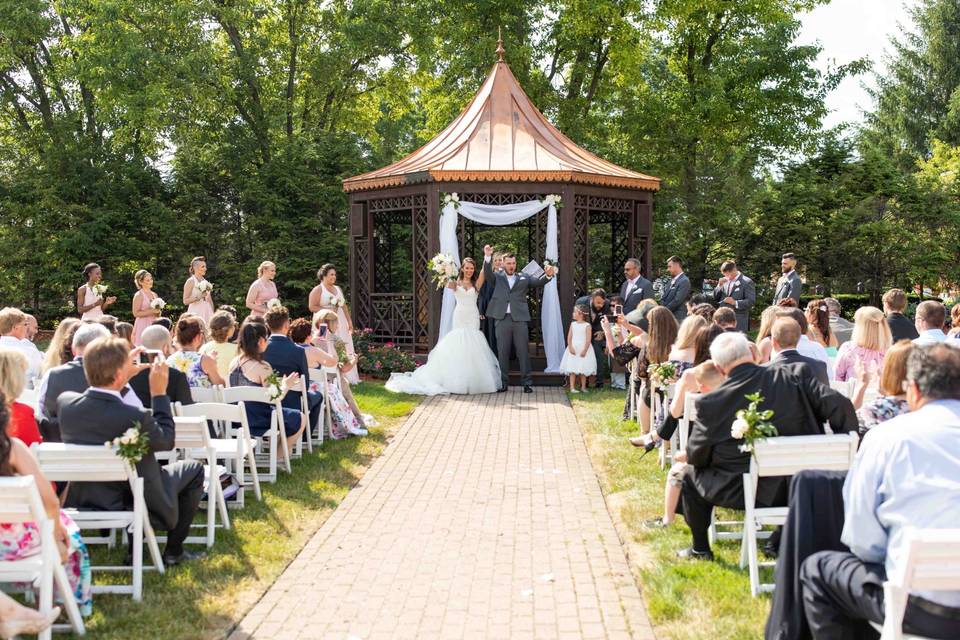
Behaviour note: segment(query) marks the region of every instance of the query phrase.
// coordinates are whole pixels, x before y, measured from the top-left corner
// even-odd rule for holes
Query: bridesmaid
[[[141,346],[141,334],[145,328],[151,326],[155,319],[161,315],[163,311],[150,307],[151,302],[159,296],[152,291],[153,281],[152,275],[149,271],[141,269],[135,273],[134,279],[138,289],[132,300],[132,312],[135,319],[132,339],[135,346]]]
[[[347,352],[351,356],[355,354],[352,337],[353,327],[352,319],[342,291],[336,284],[337,272],[334,264],[326,263],[320,269],[317,275],[320,282],[309,294],[308,305],[311,312],[315,313],[321,310],[330,310],[336,313],[338,317],[336,333],[346,346]],[[345,376],[350,384],[356,384],[360,381],[357,368],[353,368]],[[336,300],[343,303],[338,305]]]
[[[245,305],[251,312],[251,317],[262,317],[267,311],[266,304],[269,300],[278,298],[277,288],[274,280],[276,273],[276,266],[273,262],[265,261],[258,266],[258,279],[251,284],[246,297]]]
[[[87,283],[81,286],[77,291],[77,308],[82,320],[96,320],[105,315],[104,310],[116,301],[116,296],[109,296],[105,299],[95,293],[93,289],[102,279],[102,271],[99,265],[90,262],[83,270],[83,275],[87,279]]]
[[[214,313],[214,306],[211,292],[202,293],[195,288],[200,284],[206,282],[205,275],[207,267],[204,255],[192,259],[189,271],[191,275],[184,284],[183,291],[183,304],[188,305],[187,311],[199,317],[208,325]]]

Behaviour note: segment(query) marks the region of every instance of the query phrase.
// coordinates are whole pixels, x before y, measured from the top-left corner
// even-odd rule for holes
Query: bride
[[[411,373],[393,373],[385,385],[389,391],[421,395],[456,394],[480,394],[496,392],[500,385],[500,372],[497,359],[490,349],[484,335],[480,330],[480,316],[477,304],[478,291],[483,284],[484,276],[477,268],[473,258],[464,259],[456,282],[446,285],[454,291],[456,301],[452,329],[441,339],[430,353],[427,362]]]

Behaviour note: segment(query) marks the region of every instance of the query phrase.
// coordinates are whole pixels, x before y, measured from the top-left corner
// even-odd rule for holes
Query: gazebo
[[[557,194],[562,198],[559,213],[559,294],[565,322],[576,297],[598,286],[615,287],[622,279],[622,264],[629,256],[640,258],[645,275],[651,271],[652,194],[659,189],[660,179],[625,169],[585,151],[548,122],[528,98],[505,61],[502,43],[498,43],[498,58],[485,82],[465,110],[430,142],[392,165],[342,181],[350,203],[350,303],[356,325],[372,328],[374,341],[390,342],[419,356],[428,353],[439,337],[441,297],[430,278],[426,262],[440,250],[439,223],[444,194],[457,193],[460,200],[492,205],[509,205]],[[546,210],[519,224],[527,228],[526,258],[543,262],[547,221]],[[490,228],[462,218],[459,222],[460,255],[482,259],[482,245],[477,238]],[[531,341],[539,341],[539,322],[531,322]],[[536,316],[538,301],[531,301]]]

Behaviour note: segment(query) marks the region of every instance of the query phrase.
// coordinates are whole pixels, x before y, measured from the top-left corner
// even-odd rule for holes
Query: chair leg
[[[85,635],[85,626],[76,600],[72,590],[67,576],[62,564],[57,564],[54,568],[54,572],[53,576],[57,586],[62,596],[63,604],[69,620],[74,631],[78,635]]]
[[[228,531],[231,527],[229,515],[224,493],[218,477],[215,485],[216,495],[216,499],[219,510],[222,523],[224,529]]]
[[[258,501],[262,500],[262,496],[257,467],[253,448],[251,443],[248,440],[247,445],[247,458],[250,468],[255,495]]]
[[[132,554],[133,558],[132,577],[132,592],[133,600],[137,602],[142,601],[143,557],[143,533],[144,521],[148,516],[142,512],[143,508],[142,494],[139,501],[135,505],[135,510],[133,528],[133,543]],[[160,564],[162,566],[162,558]]]
[[[219,478],[216,472],[216,464],[211,452],[208,458],[208,480],[207,503],[206,544],[207,548],[212,548],[215,540],[215,530],[217,501],[216,496],[217,492],[216,487],[219,486]]]
[[[38,610],[45,613],[51,611],[53,604],[53,590],[54,566],[59,559],[53,559],[53,549],[49,546],[53,544],[53,522],[48,520],[44,522],[43,536],[45,549],[43,553],[45,557],[41,571]],[[51,639],[51,630],[49,627],[39,634],[39,638],[47,640]],[[65,600],[70,597],[66,595]]]
[[[147,546],[157,572],[160,574],[165,574],[165,568],[157,539],[154,531],[149,521],[149,516],[145,513],[143,519],[142,532],[142,538],[146,540]],[[142,550],[141,552],[141,576],[142,574]],[[141,542],[140,548],[143,547]],[[136,555],[133,556],[136,560]]]

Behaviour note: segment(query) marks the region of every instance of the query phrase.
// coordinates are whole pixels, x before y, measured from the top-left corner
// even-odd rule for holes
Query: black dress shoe
[[[505,386],[500,388],[497,391],[497,393],[503,393],[508,391],[508,387]]]
[[[529,385],[524,385],[523,390],[524,393],[533,393],[533,388]]]
[[[681,559],[706,560],[713,561],[714,557],[712,551],[706,551],[704,552],[698,551],[690,547],[677,552],[677,557]]]
[[[200,559],[206,557],[206,552],[202,551],[193,551],[185,550],[177,555],[169,555],[164,553],[162,557],[165,566],[175,566],[187,562]]]

